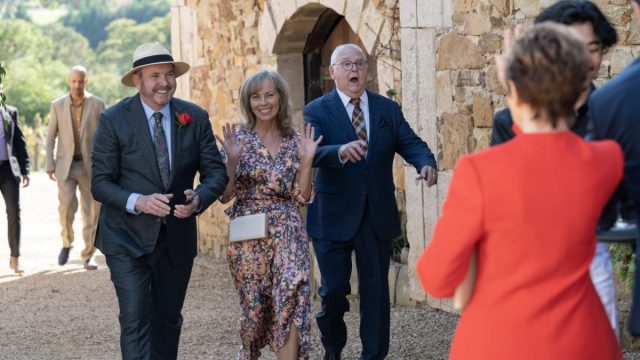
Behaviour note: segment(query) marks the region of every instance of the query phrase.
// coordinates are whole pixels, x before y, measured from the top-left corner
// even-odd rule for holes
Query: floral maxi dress
[[[297,177],[300,165],[300,158],[295,139],[299,134],[283,138],[275,159],[270,155],[260,136],[252,130],[240,128],[237,132],[238,139],[246,138],[236,174],[235,185],[228,201],[235,196],[235,203],[225,211],[231,218],[251,214],[266,213],[268,224],[267,238],[242,241],[229,244],[228,255],[229,266],[240,300],[242,315],[240,322],[240,334],[242,345],[238,359],[258,359],[262,348],[269,344],[274,353],[285,344],[292,325],[298,328],[299,359],[308,359],[311,345],[310,334],[310,281],[309,277],[310,259],[308,239],[300,210],[304,203],[297,184]]]

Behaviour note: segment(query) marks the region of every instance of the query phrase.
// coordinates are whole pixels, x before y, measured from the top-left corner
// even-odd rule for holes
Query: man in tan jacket
[[[51,106],[46,146],[46,170],[51,180],[58,182],[59,212],[63,245],[58,258],[59,266],[67,263],[71,247],[74,240],[73,222],[75,214],[78,208],[78,199],[76,195],[76,188],[80,190],[80,205],[83,223],[82,233],[85,246],[81,253],[84,268],[88,270],[96,270],[97,266],[91,257],[95,251],[94,242],[99,212],[99,204],[93,199],[90,188],[91,174],[91,154],[93,143],[93,136],[96,130],[100,113],[105,110],[105,104],[103,100],[85,91],[88,82],[87,71],[83,66],[75,65],[70,71],[68,81],[70,92],[52,102]]]

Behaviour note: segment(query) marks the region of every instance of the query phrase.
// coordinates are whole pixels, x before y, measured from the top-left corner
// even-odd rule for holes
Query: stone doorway
[[[351,28],[343,16],[330,9],[327,9],[318,19],[313,29],[308,36],[303,53],[305,96],[305,104],[333,90],[335,86],[334,82],[330,76],[329,67],[331,64],[330,58],[333,51],[338,45],[349,43],[355,43],[363,49],[368,60],[368,69],[367,90],[378,92],[376,73],[376,59],[368,54],[366,52],[360,38]]]

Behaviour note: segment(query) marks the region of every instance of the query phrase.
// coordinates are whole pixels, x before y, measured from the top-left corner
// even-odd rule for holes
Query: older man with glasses
[[[367,63],[364,53],[356,44],[345,44],[337,47],[331,57],[330,73],[337,87],[334,91],[315,100],[304,108],[304,119],[314,127],[316,136],[323,136],[314,158],[316,198],[308,208],[307,228],[313,244],[321,273],[322,283],[319,293],[322,299],[322,306],[316,317],[325,351],[324,359],[339,359],[347,338],[347,330],[342,316],[350,309],[346,296],[350,293],[351,255],[355,252],[359,283],[361,324],[360,335],[363,346],[360,359],[384,359],[388,353],[390,324],[388,278],[391,240],[401,234],[400,223],[396,201],[392,167],[395,154],[399,154],[409,163],[413,165],[428,187],[437,183],[436,161],[427,144],[418,137],[405,120],[397,103],[375,93],[365,90],[367,75]]]

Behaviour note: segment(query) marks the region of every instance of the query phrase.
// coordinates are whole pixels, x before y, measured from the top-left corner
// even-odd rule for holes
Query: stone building
[[[394,267],[391,276],[407,278],[396,290],[417,301],[450,310],[449,302],[426,298],[414,274],[415,262],[427,243],[447,192],[453,167],[458,156],[488,147],[493,113],[503,106],[505,93],[497,82],[493,57],[502,50],[502,30],[530,21],[543,8],[555,2],[550,0],[172,0],[172,48],[174,56],[191,64],[192,68],[188,75],[179,79],[177,95],[195,102],[209,111],[215,132],[227,121],[237,121],[239,117],[238,92],[244,78],[255,71],[266,68],[276,70],[286,78],[292,88],[294,115],[297,122],[301,122],[301,111],[306,102],[331,89],[332,83],[328,71],[330,53],[337,44],[351,42],[359,43],[369,57],[369,89],[391,96],[401,104],[406,119],[437,155],[439,166],[439,181],[437,187],[429,188],[414,182],[415,170],[397,158],[395,171],[398,199],[407,219],[406,229],[410,247],[408,266]],[[629,0],[594,0],[618,29],[621,42],[605,57],[598,81],[604,81],[617,73],[637,56],[640,40]],[[200,251],[213,256],[225,255],[227,220],[221,205],[215,205],[199,219]]]

